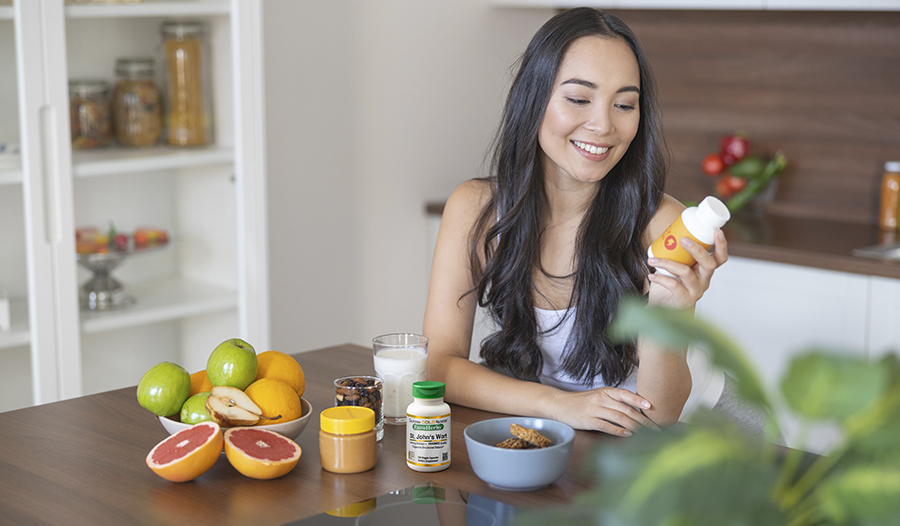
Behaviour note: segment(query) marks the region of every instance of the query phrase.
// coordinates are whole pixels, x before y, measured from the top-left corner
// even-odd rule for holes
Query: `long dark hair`
[[[635,342],[613,344],[604,334],[622,297],[641,292],[648,272],[642,237],[662,198],[667,162],[653,77],[639,41],[619,17],[587,7],[563,11],[546,22],[533,38],[521,58],[494,141],[491,162],[491,197],[474,225],[470,258],[475,286],[472,290],[500,328],[481,342],[481,355],[488,366],[505,368],[518,378],[537,380],[543,363],[536,339],[539,335],[534,307],[535,288],[533,273],[540,260],[542,213],[545,199],[538,133],[561,62],[571,43],[585,35],[624,40],[633,51],[640,69],[640,121],[636,135],[624,156],[603,180],[579,228],[576,244],[577,265],[569,308],[575,307],[574,327],[566,347],[563,371],[588,385],[600,374],[607,385],[617,386],[627,379],[638,363]]]

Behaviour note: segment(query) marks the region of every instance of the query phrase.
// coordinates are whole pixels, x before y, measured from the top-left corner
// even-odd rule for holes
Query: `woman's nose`
[[[597,109],[591,113],[589,120],[585,123],[584,127],[589,130],[599,135],[603,135],[608,133],[614,129],[614,125],[610,116],[609,112],[604,109]]]

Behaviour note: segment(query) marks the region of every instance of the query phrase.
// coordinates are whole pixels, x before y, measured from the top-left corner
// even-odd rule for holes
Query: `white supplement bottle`
[[[714,233],[730,219],[731,215],[726,205],[713,196],[708,196],[702,200],[698,206],[686,208],[679,217],[653,243],[648,249],[648,257],[665,258],[691,266],[695,263],[695,258],[681,246],[680,240],[684,237],[691,238],[708,250],[714,243]],[[660,267],[656,272],[669,276],[673,275]]]
[[[445,384],[441,382],[429,381],[413,382],[412,391],[414,401],[407,407],[406,435],[407,466],[416,471],[425,472],[435,472],[449,468],[451,460],[451,413],[449,405],[444,402]]]

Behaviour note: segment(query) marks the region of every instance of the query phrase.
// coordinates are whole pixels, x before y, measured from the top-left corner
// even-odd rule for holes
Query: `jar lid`
[[[373,410],[367,407],[349,406],[341,406],[339,407],[334,407],[323,410],[320,415],[320,426],[321,430],[329,433],[343,435],[364,433],[373,429],[375,424],[375,415]]]
[[[153,58],[140,57],[142,58],[123,58],[117,59],[115,68],[117,73],[124,73],[128,74],[139,73],[152,73],[155,66],[155,62]]]
[[[377,507],[377,498],[371,498],[371,499],[340,507],[327,511],[326,513],[331,516],[347,518],[356,517],[366,514],[370,512]]]
[[[69,91],[71,93],[84,95],[104,93],[108,91],[108,83],[102,79],[74,79],[68,81]]]
[[[900,172],[900,161],[888,161],[890,162],[886,162],[884,166],[884,170],[888,172]]]
[[[441,382],[431,381],[421,381],[412,383],[412,393],[414,398],[429,399],[434,399],[443,398],[445,394],[445,384]]]
[[[203,22],[197,21],[165,21],[161,27],[161,32],[167,37],[183,38],[189,36],[194,36],[201,35],[205,32],[206,26]]]

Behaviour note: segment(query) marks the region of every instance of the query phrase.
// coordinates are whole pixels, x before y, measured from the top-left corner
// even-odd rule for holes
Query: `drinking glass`
[[[374,366],[377,376],[383,379],[383,401],[384,421],[390,424],[406,425],[406,410],[409,404],[413,402],[412,391],[412,383],[419,381],[424,381],[426,376],[427,349],[428,339],[422,335],[407,333],[393,333],[379,336],[373,339],[373,348]]]
[[[383,382],[381,378],[370,376],[347,376],[334,379],[335,393],[335,406],[356,406],[367,407],[375,411],[375,422],[376,440],[380,441],[384,434],[383,426],[384,422],[383,415]]]

